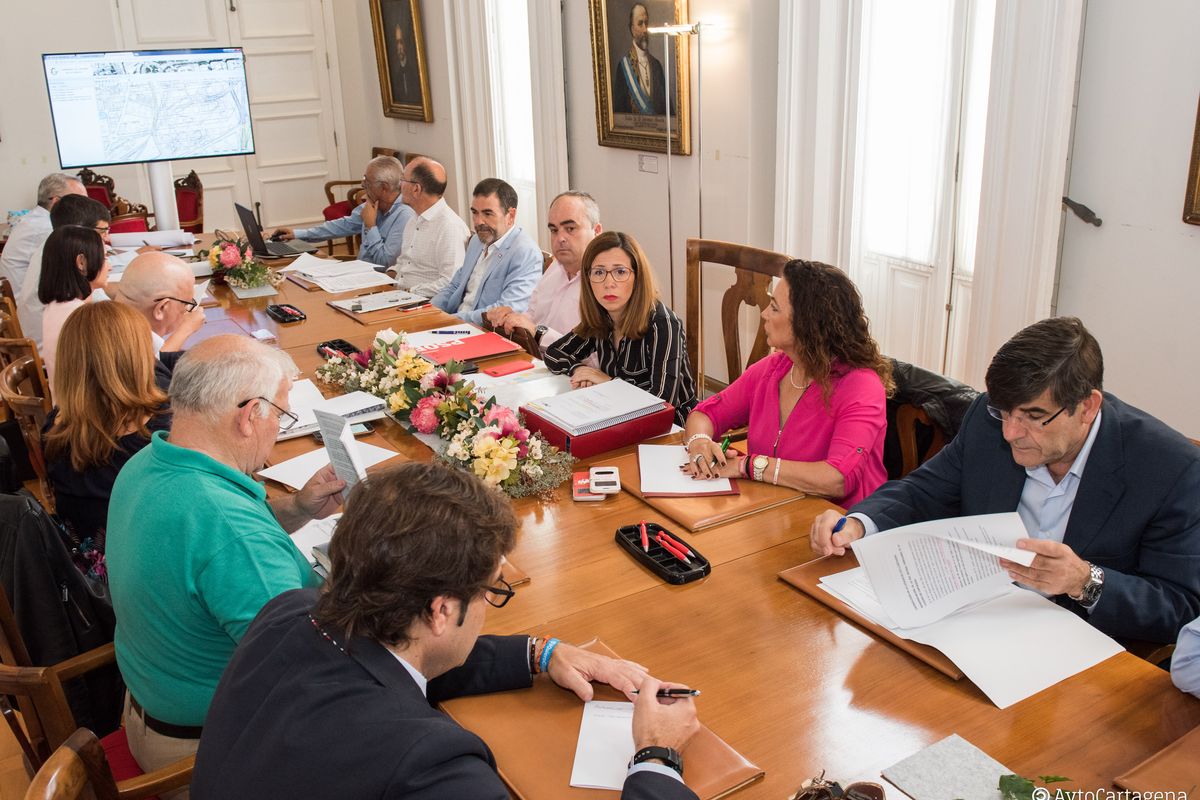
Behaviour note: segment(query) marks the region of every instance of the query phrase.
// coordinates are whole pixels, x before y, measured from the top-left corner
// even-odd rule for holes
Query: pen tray
[[[617,529],[615,536],[616,542],[636,560],[666,582],[673,584],[682,584],[694,581],[707,576],[711,571],[711,564],[693,546],[671,531],[655,523],[647,522],[646,527],[648,539],[649,553],[642,550],[639,524],[627,525]],[[660,530],[690,549],[693,554],[688,556],[693,564],[689,565],[678,559],[655,540],[655,536]]]

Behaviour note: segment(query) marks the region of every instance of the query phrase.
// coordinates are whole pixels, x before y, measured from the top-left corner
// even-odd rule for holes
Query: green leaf
[[[1053,775],[1044,775],[1038,776],[1038,780],[1045,784],[1049,784],[1059,782],[1069,782],[1073,780],[1068,777]]]
[[[1035,787],[1033,782],[1021,776],[1013,774],[1000,776],[998,787],[1004,800],[1032,800],[1032,794]]]

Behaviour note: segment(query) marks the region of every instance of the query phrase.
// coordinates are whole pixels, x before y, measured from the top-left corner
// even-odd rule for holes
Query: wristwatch
[[[1068,595],[1072,600],[1078,602],[1084,609],[1091,609],[1097,602],[1102,592],[1104,580],[1104,573],[1102,569],[1089,561],[1089,576],[1078,596]]]
[[[767,455],[755,455],[752,461],[752,478],[756,481],[762,481],[765,471],[770,463],[770,459]]]
[[[540,344],[541,339],[548,329],[547,325],[538,325],[535,329],[533,337],[535,343]]]
[[[640,750],[631,758],[630,767],[652,759],[659,759],[667,766],[674,770],[682,776],[683,770],[683,760],[681,754],[673,748],[658,746],[650,746]]]

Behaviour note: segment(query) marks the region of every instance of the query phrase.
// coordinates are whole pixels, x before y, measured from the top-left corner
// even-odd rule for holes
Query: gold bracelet
[[[782,460],[776,457],[775,461],[776,461],[772,479],[772,485],[778,485],[778,481]]]

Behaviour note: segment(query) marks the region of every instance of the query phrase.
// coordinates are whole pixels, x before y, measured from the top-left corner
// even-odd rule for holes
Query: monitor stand
[[[149,162],[147,166],[153,211],[155,216],[155,227],[159,230],[179,230],[179,220],[170,161]]]

